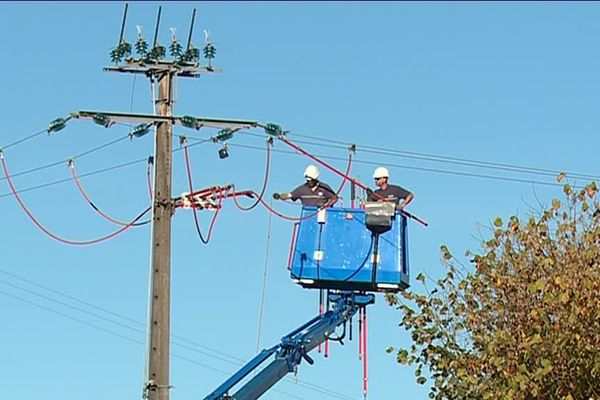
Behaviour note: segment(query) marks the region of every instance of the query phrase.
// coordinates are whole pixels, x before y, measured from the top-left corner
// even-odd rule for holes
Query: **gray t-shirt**
[[[331,187],[325,183],[319,182],[314,191],[306,183],[298,187],[291,192],[291,199],[295,201],[299,198],[303,206],[315,206],[320,207],[326,204],[327,202],[336,197],[335,193]]]
[[[397,205],[401,199],[406,199],[411,193],[407,190],[401,187],[396,185],[392,185],[388,184],[387,188],[385,190],[379,189],[373,192],[368,198],[369,201],[386,201],[395,202]]]

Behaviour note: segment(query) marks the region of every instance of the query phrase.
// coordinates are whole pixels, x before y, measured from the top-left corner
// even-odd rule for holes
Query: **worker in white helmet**
[[[313,165],[309,165],[305,170],[304,175],[306,182],[295,189],[291,192],[287,193],[274,193],[273,198],[277,200],[286,200],[290,199],[294,201],[300,199],[303,206],[327,207],[333,205],[337,200],[336,194],[330,186],[318,180],[319,174],[319,169]]]
[[[388,183],[389,177],[389,172],[387,168],[383,167],[379,167],[375,169],[373,176],[375,183],[378,188],[377,190],[373,191],[369,189],[367,191],[368,196],[367,201],[388,201],[396,203],[396,209],[402,209],[408,205],[414,198],[414,195],[409,191],[399,186],[390,184]]]

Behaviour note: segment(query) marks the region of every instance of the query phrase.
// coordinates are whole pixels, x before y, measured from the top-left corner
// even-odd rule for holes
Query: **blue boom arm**
[[[269,349],[265,349],[246,364],[230,378],[203,400],[256,400],[287,374],[296,371],[303,358],[311,365],[315,362],[307,354],[330,337],[336,328],[352,318],[359,308],[374,303],[374,294],[360,294],[353,292],[330,293],[329,298],[333,305],[333,309],[314,318],[282,338],[280,343]],[[275,359],[244,385],[234,395],[227,395],[232,388],[256,369],[274,354]]]

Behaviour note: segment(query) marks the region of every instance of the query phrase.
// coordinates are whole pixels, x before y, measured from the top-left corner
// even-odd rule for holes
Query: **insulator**
[[[164,59],[165,55],[166,55],[166,51],[165,47],[157,44],[158,45],[154,46],[148,55],[148,58],[154,60],[159,60]]]
[[[139,37],[135,45],[136,51],[140,57],[144,58],[147,56],[148,48],[148,43],[141,37]]]
[[[216,49],[211,43],[207,43],[203,50],[204,56],[206,59],[210,59],[209,60],[214,58],[216,53]]]
[[[182,54],[182,47],[180,43],[178,41],[174,40],[171,44],[169,48],[170,52],[170,55],[175,58],[180,58]]]
[[[225,142],[227,140],[231,139],[233,136],[234,132],[231,128],[226,128],[221,130],[215,135],[214,140],[215,141]]]
[[[198,125],[198,123],[197,119],[191,116],[183,116],[181,119],[181,125],[188,128],[197,129]]]
[[[115,48],[110,51],[110,55],[111,61],[115,63],[116,64],[118,64],[122,59],[119,53],[118,48]]]
[[[117,48],[117,50],[121,59],[126,59],[130,57],[131,55],[131,51],[132,47],[130,43],[124,41],[122,42],[121,42]]]
[[[57,132],[61,130],[66,127],[67,120],[63,118],[58,118],[52,121],[51,121],[47,129],[48,134],[49,133],[53,132]]]
[[[149,130],[152,125],[151,123],[142,123],[133,128],[130,133],[130,136],[141,137],[145,135],[149,132]]]
[[[190,47],[184,54],[182,58],[182,61],[189,62],[194,62],[192,63],[198,62],[200,53],[199,54],[199,49],[196,48],[192,46],[190,46]]]
[[[282,136],[285,134],[281,127],[278,125],[272,123],[268,123],[264,128],[264,130],[267,135],[274,136],[279,137],[277,136]]]
[[[108,128],[112,123],[111,119],[106,115],[102,114],[94,114],[92,118],[93,122],[97,124],[105,127]]]

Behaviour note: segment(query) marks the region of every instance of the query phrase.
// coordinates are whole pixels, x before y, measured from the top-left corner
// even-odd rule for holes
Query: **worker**
[[[294,201],[300,199],[303,206],[329,207],[337,201],[337,196],[330,186],[318,180],[319,175],[320,173],[318,168],[314,165],[310,165],[305,169],[304,176],[307,182],[295,188],[292,192],[286,193],[274,193],[273,198],[277,200],[286,200],[290,199]]]
[[[376,185],[378,189],[374,191],[367,189],[367,201],[388,201],[396,203],[396,208],[400,210],[407,206],[414,198],[414,195],[409,191],[399,186],[390,184],[388,183],[389,177],[389,172],[387,168],[383,167],[379,167],[375,169],[373,176]]]

